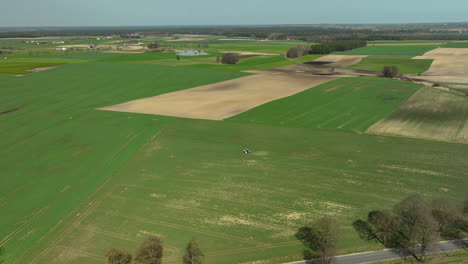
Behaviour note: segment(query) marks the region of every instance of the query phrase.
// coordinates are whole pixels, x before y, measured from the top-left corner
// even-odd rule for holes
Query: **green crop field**
[[[468,48],[468,42],[464,41],[466,42],[451,42],[444,46],[444,48]]]
[[[385,66],[391,66],[393,65],[398,67],[399,72],[406,73],[411,73],[415,74],[422,73],[428,70],[432,64],[433,60],[423,59],[412,59],[412,56],[371,55],[358,62],[360,63],[351,66],[350,68],[354,69],[376,71],[382,71]]]
[[[223,121],[197,120],[163,116],[102,111],[97,108],[250,75],[241,70],[273,68],[313,60],[321,55],[310,55],[293,61],[277,55],[244,58],[236,65],[215,64],[221,50],[250,51],[280,54],[296,42],[259,42],[258,46],[233,43],[212,43],[207,56],[177,58],[174,52],[130,54],[84,52],[8,60],[0,80],[0,165],[1,169],[0,186],[0,243],[2,264],[104,264],[106,250],[114,247],[134,251],[145,237],[158,234],[165,243],[163,264],[180,263],[185,244],[192,236],[199,239],[208,264],[253,263],[276,264],[300,259],[303,247],[294,235],[297,229],[322,216],[335,217],[341,225],[343,238],[339,245],[339,254],[378,249],[379,245],[361,241],[350,225],[355,219],[365,217],[368,211],[391,206],[408,195],[418,193],[427,198],[446,198],[460,202],[466,193],[468,169],[466,145],[435,141],[367,134],[363,132],[375,123],[397,114],[413,98],[427,88],[408,82],[371,77],[341,78],[292,96],[268,103]],[[37,63],[51,63],[59,66],[53,69],[17,77],[18,72],[36,67]],[[385,63],[396,62],[407,65],[409,57],[380,57]],[[421,70],[425,63],[414,63],[404,70]],[[447,102],[466,108],[458,98]],[[372,58],[363,65],[379,67]],[[253,150],[251,156],[241,153],[246,148]],[[439,96],[427,96],[428,100],[436,100]]]
[[[272,54],[282,54],[286,53],[289,48],[294,47],[298,45],[313,45],[313,43],[309,43],[301,41],[255,41],[250,40],[246,41],[212,41],[214,42],[207,41],[185,42],[166,42],[161,45],[165,46],[169,45],[176,49],[200,49],[198,45],[201,43],[205,43],[209,46],[201,49],[214,52],[237,52],[241,51],[246,52],[254,52]]]
[[[106,182],[69,214],[63,221],[44,237],[43,243],[33,245],[19,260],[24,263],[42,253],[35,263],[103,263],[103,253],[110,247],[119,247],[134,251],[141,239],[150,234],[157,234],[165,240],[166,252],[164,263],[179,263],[184,243],[193,236],[199,238],[205,250],[207,263],[239,263],[271,258],[273,263],[299,258],[301,247],[293,235],[296,229],[321,216],[332,216],[342,224],[344,238],[339,252],[370,249],[377,246],[361,242],[350,226],[351,222],[372,209],[390,206],[406,195],[417,192],[427,197],[463,197],[468,168],[464,161],[468,156],[465,146],[418,140],[379,137],[337,132],[323,132],[305,129],[272,127],[260,125],[157,117],[156,121],[146,116],[115,114],[121,123],[130,116],[134,122],[146,120],[148,127],[144,130],[130,123],[137,131],[145,132],[145,143],[136,151],[128,150],[128,156],[107,166],[113,166]],[[241,152],[246,146],[255,152],[247,157]],[[65,193],[75,193],[74,184],[62,182],[71,186]],[[25,237],[30,229],[26,229],[17,237]],[[37,224],[45,224],[38,217]],[[380,195],[385,189],[385,196]]]
[[[422,86],[408,82],[373,78],[341,78],[291,96],[268,103],[233,117],[228,120],[262,124],[309,128],[334,129],[352,131],[363,131],[376,122],[385,117],[397,108],[417,91]]]
[[[294,59],[289,59],[282,56],[260,56],[240,59],[239,63],[234,65],[214,64],[206,64],[192,65],[195,67],[214,69],[223,70],[243,71],[252,70],[261,70],[274,68],[312,61],[324,55],[307,55],[300,58]],[[211,58],[211,60],[215,60],[215,58]]]
[[[32,243],[38,239],[84,198],[88,195],[117,169],[123,161],[129,158],[147,138],[153,135],[154,129],[161,125],[153,116],[142,116],[136,119],[132,116],[94,110],[94,108],[220,81],[246,75],[241,73],[186,68],[182,69],[153,65],[111,64],[107,63],[81,63],[62,66],[55,69],[18,78],[0,77],[0,133],[3,135],[0,140],[1,151],[2,183],[0,187],[0,206],[2,210],[0,244],[4,246],[11,258],[21,255]]]
[[[18,75],[27,74],[31,73],[33,69],[37,68],[46,67],[52,67],[65,64],[73,63],[86,62],[86,60],[71,59],[61,58],[14,58],[12,59],[4,60],[0,60],[0,75]]]
[[[390,45],[386,46],[368,46],[348,51],[340,52],[336,52],[333,54],[346,55],[386,55],[409,56],[419,56],[431,50],[435,49],[439,47],[438,45]]]
[[[367,41],[368,44],[403,44],[422,43],[446,43],[450,41],[445,40],[397,40],[399,41],[393,40],[378,40],[376,41]]]

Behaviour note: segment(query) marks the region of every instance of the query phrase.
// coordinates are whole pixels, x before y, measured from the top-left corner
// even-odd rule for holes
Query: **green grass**
[[[448,43],[448,44],[443,47],[445,48],[468,48],[468,42],[452,42]]]
[[[342,52],[336,52],[333,54],[348,55],[387,55],[408,56],[417,56],[422,55],[427,52],[434,49],[440,47],[436,45],[402,45],[400,46],[368,46],[348,51]]]
[[[397,108],[418,90],[422,86],[408,82],[375,78],[341,78],[318,86],[295,95],[274,101],[263,105],[228,119],[232,121],[293,127],[332,129],[351,131],[365,131],[368,127],[389,114]]]
[[[210,47],[201,49],[214,52],[231,52],[235,51],[240,52],[242,51],[247,52],[253,52],[273,54],[277,55],[286,53],[289,48],[294,47],[298,45],[313,45],[313,43],[309,43],[300,41],[216,41],[212,42],[207,42]],[[169,46],[175,49],[199,49],[198,44],[204,41],[199,42],[169,42],[163,43],[163,46]]]
[[[367,41],[368,44],[396,44],[403,43],[401,44],[414,43],[446,43],[451,41],[443,40],[401,40],[397,41],[393,40],[379,40],[377,41]]]
[[[56,246],[39,259],[38,264],[49,263],[59,255],[74,256],[76,249],[86,253],[77,255],[73,261],[62,261],[62,263],[102,263],[104,251],[110,247],[123,248],[133,252],[142,238],[149,234],[159,234],[164,240],[166,250],[164,263],[179,263],[185,242],[193,236],[198,237],[207,256],[206,263],[240,263],[271,258],[273,263],[300,258],[301,246],[293,236],[295,230],[321,216],[335,217],[343,227],[343,240],[340,246],[340,253],[377,248],[376,244],[368,244],[359,240],[351,227],[352,220],[364,217],[369,210],[389,207],[406,195],[417,192],[428,198],[437,197],[454,198],[460,201],[465,193],[468,166],[464,161],[468,156],[465,146],[461,145],[407,139],[379,137],[347,133],[210,121],[155,117],[159,119],[151,129],[153,137],[127,159],[119,162],[118,168],[101,188],[82,202],[58,227],[44,237],[43,243],[30,249],[32,257],[42,248]],[[252,148],[253,155],[242,155],[242,148]],[[135,127],[135,123],[119,120],[122,125]],[[28,262],[30,256],[24,256],[20,262]],[[132,120],[143,118],[135,115]]]
[[[253,57],[242,59],[238,63],[234,65],[216,64],[206,64],[192,65],[195,67],[214,69],[223,70],[241,71],[254,70],[260,70],[269,69],[302,63],[314,60],[324,55],[309,55],[296,59],[288,59],[282,56],[261,56]]]
[[[291,60],[279,55],[269,56],[258,56],[240,59],[238,63],[234,65],[231,65],[216,63],[216,57],[223,55],[220,53],[210,53],[209,55],[199,56],[180,56],[180,60],[176,59],[176,54],[168,52],[169,53],[153,53],[131,54],[121,54],[117,56],[113,56],[108,58],[98,59],[98,62],[128,63],[149,64],[154,64],[170,66],[189,66],[199,68],[235,71],[258,70],[268,69],[296,64],[315,60],[323,55],[309,55],[296,59]]]
[[[40,58],[50,58],[61,59],[82,60],[90,61],[103,60],[110,59],[116,57],[121,57],[129,54],[114,53],[94,52],[86,52],[82,51],[84,52],[63,52],[60,54],[53,55],[47,56],[43,56]]]
[[[0,206],[2,211],[0,237],[2,246],[12,233],[12,236],[4,248],[8,253],[6,259],[11,260],[21,255],[28,255],[27,248],[35,243],[72,209],[122,166],[145,141],[163,126],[165,118],[152,116],[125,114],[95,110],[95,108],[225,80],[246,75],[241,73],[187,68],[177,68],[152,65],[95,63],[80,63],[67,65],[43,72],[22,77],[0,76],[0,113],[8,112],[0,116],[0,149],[2,174],[0,188]]]
[[[350,68],[354,69],[376,71],[382,71],[385,66],[393,66],[391,65],[398,66],[399,72],[416,74],[425,72],[429,69],[431,65],[433,60],[424,59],[420,60],[412,59],[412,56],[399,56],[377,55],[370,55],[358,63],[350,67]]]
[[[74,63],[83,62],[83,60],[75,60],[56,58],[52,59],[48,58],[14,58],[12,59],[4,60],[0,60],[0,75],[17,75],[30,74],[32,69],[42,67],[51,67],[70,63]]]

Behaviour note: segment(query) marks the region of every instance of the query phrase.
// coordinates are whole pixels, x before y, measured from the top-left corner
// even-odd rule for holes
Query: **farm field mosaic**
[[[159,235],[165,243],[163,264],[180,263],[186,243],[192,237],[198,238],[206,256],[206,264],[255,263],[275,264],[302,259],[302,245],[294,235],[298,229],[323,216],[334,217],[342,226],[343,238],[338,247],[339,254],[381,249],[378,244],[362,242],[350,224],[376,208],[389,207],[410,194],[418,193],[428,199],[445,198],[460,202],[466,193],[468,174],[467,128],[468,98],[447,89],[426,86],[409,81],[385,79],[375,73],[388,64],[398,65],[403,73],[432,77],[444,69],[430,54],[439,54],[437,40],[372,46],[332,55],[308,55],[294,60],[281,55],[286,49],[307,41],[266,41],[208,36],[192,37],[182,35],[177,39],[161,37],[163,46],[171,43],[180,48],[194,48],[203,41],[211,41],[205,56],[177,58],[176,52],[138,53],[73,52],[60,54],[37,51],[34,56],[13,57],[0,63],[0,165],[2,174],[0,188],[0,247],[5,253],[0,260],[4,264],[50,264],[105,263],[105,251],[114,247],[134,251],[146,236]],[[226,65],[215,62],[223,51],[249,52],[236,65]],[[307,62],[328,64],[337,72],[314,74],[303,70]],[[252,155],[242,154],[243,149],[251,149]],[[86,40],[79,40],[76,45],[86,45]],[[139,111],[128,111],[132,107],[140,107]],[[43,72],[30,70],[47,67]]]

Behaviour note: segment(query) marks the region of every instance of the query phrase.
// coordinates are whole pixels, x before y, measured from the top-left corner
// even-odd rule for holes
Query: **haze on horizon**
[[[0,27],[59,26],[147,26],[170,25],[225,25],[232,24],[236,25],[273,24],[319,24],[323,23],[336,24],[406,23],[467,22],[468,0],[392,0],[388,1],[376,0],[294,0],[290,1],[268,0],[175,0],[171,1],[151,0],[82,0],[78,1],[72,0],[16,0],[2,2],[2,10],[0,18]]]

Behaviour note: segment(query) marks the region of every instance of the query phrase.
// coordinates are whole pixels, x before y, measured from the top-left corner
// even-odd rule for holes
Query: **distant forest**
[[[393,24],[371,25],[278,25],[252,26],[172,26],[150,27],[60,27],[38,28],[0,28],[0,38],[8,38],[19,37],[28,38],[54,36],[88,36],[122,34],[128,34],[137,32],[145,34],[160,34],[169,36],[175,34],[199,34],[214,35],[232,37],[249,37],[276,40],[302,40],[312,42],[321,42],[333,40],[340,40],[357,39],[369,41],[372,40],[468,40],[468,23],[446,23],[442,24]]]

